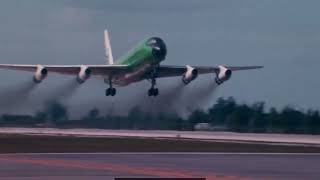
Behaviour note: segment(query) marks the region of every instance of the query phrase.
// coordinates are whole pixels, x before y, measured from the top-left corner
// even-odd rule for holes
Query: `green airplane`
[[[188,65],[184,66],[160,65],[166,59],[167,51],[165,42],[160,37],[152,37],[144,40],[139,43],[131,50],[127,54],[120,58],[115,63],[113,58],[108,31],[104,31],[105,39],[105,45],[107,64],[105,65],[34,65],[12,64],[0,64],[0,68],[5,69],[10,69],[34,72],[33,79],[35,83],[41,83],[48,75],[49,72],[75,76],[78,83],[81,84],[87,81],[91,77],[103,78],[110,87],[105,91],[106,96],[116,96],[116,91],[115,86],[126,86],[130,84],[146,80],[151,81],[151,87],[148,92],[148,96],[157,96],[159,92],[158,88],[156,88],[156,82],[157,78],[172,77],[181,77],[184,84],[188,84],[192,81],[196,79],[198,75],[211,73],[215,74],[215,82],[219,85],[231,78],[233,71],[255,69],[263,68],[260,66],[225,66],[221,65],[216,67],[206,66],[192,66]]]

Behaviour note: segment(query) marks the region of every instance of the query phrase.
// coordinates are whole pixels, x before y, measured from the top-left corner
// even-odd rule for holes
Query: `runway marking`
[[[142,167],[131,167],[127,165],[114,164],[106,163],[99,163],[87,161],[72,160],[52,159],[40,159],[27,157],[7,156],[1,156],[0,160],[5,161],[20,163],[27,164],[39,165],[60,167],[67,168],[76,168],[94,170],[103,170],[115,172],[120,173],[127,173],[139,175],[161,177],[170,177],[185,178],[200,177],[204,177],[210,180],[224,180],[247,179],[247,178],[235,176],[230,176],[218,174],[211,173],[207,174],[203,174],[206,172],[187,171],[170,169],[166,168]]]

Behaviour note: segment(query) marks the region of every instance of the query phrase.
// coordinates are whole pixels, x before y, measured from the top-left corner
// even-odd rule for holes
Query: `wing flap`
[[[182,76],[187,70],[187,66],[178,66],[164,65],[160,65],[158,69],[158,77],[171,77]],[[201,66],[190,66],[192,67],[196,69],[197,69],[199,74],[203,74],[218,73],[219,71],[219,67]],[[264,67],[262,66],[225,66],[226,68],[231,70],[232,71],[246,70],[259,69]]]
[[[225,66],[226,68],[231,70],[232,71],[246,70],[259,69],[264,67],[262,66]]]

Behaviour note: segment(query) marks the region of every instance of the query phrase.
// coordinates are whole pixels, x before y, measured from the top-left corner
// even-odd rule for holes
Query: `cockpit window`
[[[146,43],[149,46],[153,49],[152,52],[155,58],[155,59],[160,60],[160,61],[165,59],[166,53],[167,53],[166,46],[163,40],[157,37],[153,37],[149,39],[148,39]]]
[[[152,38],[147,41],[147,45],[151,46],[155,46],[159,44],[159,41],[157,39],[153,38]]]
[[[151,45],[156,44],[158,42],[154,39],[152,39],[148,41],[148,44]]]

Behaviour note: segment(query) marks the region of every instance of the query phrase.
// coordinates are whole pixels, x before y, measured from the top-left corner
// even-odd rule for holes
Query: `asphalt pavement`
[[[86,179],[96,180],[105,179],[113,179],[116,177],[161,177],[165,178],[170,177],[205,177],[208,179],[316,179],[320,179],[320,173],[319,169],[320,163],[320,154],[279,154],[257,153],[85,153],[75,153],[53,154],[6,154],[0,155],[0,179],[16,180],[25,179],[40,179],[55,179],[70,180],[75,179],[79,180]]]

